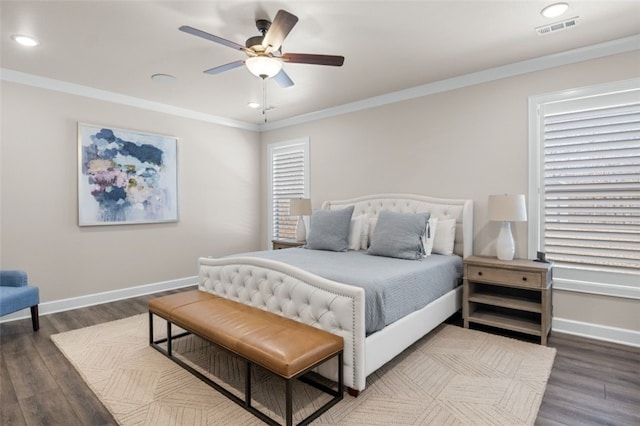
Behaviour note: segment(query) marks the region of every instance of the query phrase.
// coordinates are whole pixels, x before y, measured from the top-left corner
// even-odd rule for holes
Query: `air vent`
[[[535,29],[538,35],[544,35],[563,30],[576,26],[578,18],[578,16],[559,22],[537,27]]]

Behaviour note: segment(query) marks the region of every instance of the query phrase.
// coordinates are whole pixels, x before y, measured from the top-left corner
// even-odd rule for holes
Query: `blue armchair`
[[[0,270],[0,317],[26,308],[30,308],[32,321],[33,331],[39,330],[39,315],[38,311],[39,297],[39,288],[28,284],[27,274],[25,272],[16,270]]]

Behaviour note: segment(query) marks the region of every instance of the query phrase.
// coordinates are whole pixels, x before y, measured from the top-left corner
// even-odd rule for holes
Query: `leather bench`
[[[152,299],[149,303],[149,341],[150,345],[267,423],[277,425],[277,422],[252,406],[250,373],[252,364],[261,366],[286,381],[286,398],[284,418],[286,425],[293,425],[292,392],[292,381],[297,378],[334,397],[298,424],[308,424],[342,399],[343,395],[343,338],[323,330],[253,307],[198,290],[192,290]],[[189,334],[194,334],[230,352],[246,362],[245,392],[244,399],[238,397],[173,354],[172,341]],[[305,376],[309,371],[333,358],[337,358],[339,376],[336,390]],[[167,338],[155,339],[153,333],[153,315],[167,320]],[[172,335],[172,324],[184,329],[183,333]]]

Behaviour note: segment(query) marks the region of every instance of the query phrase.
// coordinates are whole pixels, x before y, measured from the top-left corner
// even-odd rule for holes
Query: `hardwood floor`
[[[116,425],[114,419],[50,340],[49,335],[147,312],[149,298],[177,292],[168,292],[151,295],[40,317],[40,331],[33,333],[30,319],[0,324],[0,425]],[[615,345],[567,335],[551,333],[548,345],[557,349],[555,362],[535,425],[640,425],[640,349]]]

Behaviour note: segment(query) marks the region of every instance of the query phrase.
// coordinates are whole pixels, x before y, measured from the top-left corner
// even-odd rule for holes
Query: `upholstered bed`
[[[428,304],[399,318],[386,314],[390,319],[378,320],[378,326],[372,326],[369,312],[365,313],[365,306],[371,305],[370,296],[363,287],[326,278],[293,265],[305,266],[305,261],[294,260],[308,249],[287,249],[290,253],[282,259],[277,256],[252,253],[216,259],[210,258],[199,258],[199,289],[279,314],[326,330],[343,337],[345,342],[344,361],[344,384],[352,390],[358,392],[366,388],[366,377],[400,353],[461,308],[461,286],[453,286]],[[452,243],[451,261],[471,255],[473,234],[473,205],[471,200],[435,198],[426,196],[402,194],[380,194],[339,201],[327,201],[322,206],[322,211],[337,211],[353,207],[352,217],[366,217],[369,224],[379,220],[380,211],[413,214],[426,212],[444,222],[444,218],[455,219],[455,239]],[[400,261],[412,267],[418,263],[453,263],[440,254],[435,254],[426,259]],[[378,257],[365,254],[344,253],[345,257],[372,263]],[[328,378],[337,379],[336,365],[326,365],[318,371]],[[328,261],[341,254],[322,252],[320,256]],[[391,262],[385,258],[379,257],[380,261]]]

